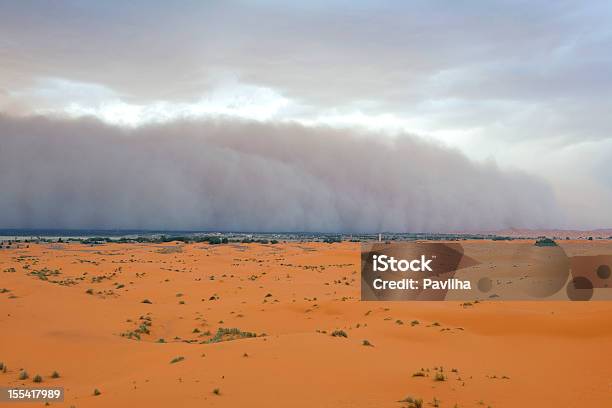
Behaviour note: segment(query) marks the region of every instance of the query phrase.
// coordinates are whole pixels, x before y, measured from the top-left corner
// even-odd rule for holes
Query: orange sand
[[[441,407],[612,407],[612,302],[486,302],[463,308],[459,302],[359,302],[359,245],[302,243],[221,245],[171,244],[111,244],[93,247],[78,244],[38,245],[0,250],[0,287],[10,290],[0,294],[0,360],[8,366],[8,373],[0,373],[0,385],[33,386],[31,378],[38,373],[44,377],[40,386],[64,386],[66,398],[65,407],[407,407],[399,401],[409,395],[424,399],[427,408],[435,396]],[[201,345],[219,326],[257,333],[258,337]],[[120,336],[139,327],[141,317],[151,317],[150,334],[141,334],[141,341]],[[45,268],[61,271],[43,280],[28,273]],[[446,381],[434,381],[434,367],[443,366]],[[334,329],[344,329],[349,338],[330,336]],[[17,380],[21,368],[30,374],[28,381]],[[426,377],[412,377],[423,367]],[[49,378],[54,369],[62,375],[57,379]],[[361,345],[365,338],[375,347]],[[177,355],[185,360],[169,363]],[[93,397],[96,387],[102,394]],[[43,406],[39,403],[18,406]]]

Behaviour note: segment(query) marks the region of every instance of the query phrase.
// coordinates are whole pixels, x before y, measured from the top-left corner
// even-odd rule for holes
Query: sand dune
[[[92,247],[79,244],[21,246],[0,250],[0,359],[7,367],[7,373],[0,373],[0,385],[33,386],[32,377],[39,373],[43,378],[42,386],[65,386],[67,400],[60,406],[91,407],[241,407],[407,407],[406,396],[424,399],[424,406],[459,407],[609,407],[612,400],[612,356],[607,349],[612,342],[612,302],[484,302],[463,308],[460,302],[359,302],[359,246],[351,243],[333,244],[306,243],[218,245],[172,244],[111,244]],[[17,379],[22,368],[30,374],[29,380]],[[330,335],[335,330],[342,330],[348,337]],[[218,332],[219,328],[236,328],[240,331]],[[61,376],[50,378],[54,370]]]

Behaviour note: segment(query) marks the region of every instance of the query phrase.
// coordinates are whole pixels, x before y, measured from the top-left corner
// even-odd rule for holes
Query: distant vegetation
[[[535,242],[535,246],[542,247],[552,247],[557,246],[557,245],[555,241],[549,238],[540,238]]]
[[[332,244],[342,242],[370,242],[378,240],[378,234],[359,234],[290,232],[264,233],[234,232],[176,232],[137,231],[69,230],[0,230],[0,235],[8,236],[15,235],[15,238],[0,242],[0,249],[4,248],[11,249],[14,244],[45,243],[56,243],[60,244],[75,242],[91,245],[97,245],[111,243],[152,243],[156,244],[169,243],[208,243],[212,245],[218,245],[234,243],[248,244],[253,243],[272,245],[282,242],[322,242]],[[515,237],[499,236],[492,234],[455,234],[433,233],[383,233],[383,241],[413,241],[417,240],[440,241],[456,241],[480,239],[484,240],[489,239],[497,241],[519,239]],[[20,234],[23,238],[17,238]]]
[[[200,232],[190,231],[180,232],[144,231],[62,230],[0,230],[0,236],[8,236],[15,235],[14,239],[0,241],[0,249],[10,249],[22,244],[37,243],[56,243],[60,244],[76,242],[88,245],[98,245],[110,243],[151,243],[155,244],[174,243],[207,243],[211,245],[234,244],[253,244],[273,245],[282,242],[321,242],[331,244],[343,242],[377,242],[380,234],[363,233],[359,234],[290,232],[253,233],[249,232]],[[427,241],[452,241],[475,240],[507,241],[521,239],[532,239],[528,236],[505,236],[492,234],[428,233],[382,233],[382,242]],[[159,251],[170,253],[175,251],[171,248],[167,247]],[[591,236],[586,236],[579,239],[591,240],[600,239]],[[35,236],[36,232],[44,235]]]

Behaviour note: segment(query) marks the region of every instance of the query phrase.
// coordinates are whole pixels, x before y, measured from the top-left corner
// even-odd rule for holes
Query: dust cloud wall
[[[486,230],[515,227],[541,228],[553,225],[558,221],[557,203],[550,187],[542,181],[524,173],[500,170],[494,163],[474,163],[458,152],[411,135],[391,137],[354,130],[221,119],[175,122],[129,129],[107,125],[92,119],[74,119],[0,116],[0,228],[100,228],[220,230],[228,231],[393,232],[432,232]]]

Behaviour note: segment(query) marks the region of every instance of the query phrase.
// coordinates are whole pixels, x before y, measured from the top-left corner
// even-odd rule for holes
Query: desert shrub
[[[93,394],[94,396],[98,396],[102,394],[101,393],[97,388],[95,390],[94,388]]]
[[[414,398],[410,396],[409,396],[398,402],[401,402],[408,403],[408,408],[422,408],[423,406],[423,400],[419,398]]]
[[[18,380],[24,380],[28,378],[29,377],[28,373],[24,370],[22,371],[21,371],[18,378],[20,379]]]
[[[434,377],[434,381],[441,382],[446,380],[446,378],[444,374],[440,372],[437,372]]]
[[[203,342],[204,343],[215,343],[224,341],[228,341],[243,338],[247,338],[256,337],[257,335],[256,333],[248,332],[244,332],[237,328],[219,328],[213,337]]]
[[[60,375],[57,371],[53,371],[52,376],[51,374],[51,378],[59,378],[60,376]]]
[[[363,340],[362,343],[363,346],[369,346],[373,347],[373,343],[372,345],[367,339],[365,340]]]
[[[348,337],[347,333],[343,330],[334,330],[331,334],[331,336],[336,337],[341,337],[348,338]]]
[[[38,383],[42,382],[42,377],[40,375],[36,375],[33,379],[33,382]]]
[[[172,364],[182,361],[185,359],[183,356],[178,356],[174,358],[169,362]]]
[[[213,394],[218,395],[220,395],[220,390],[219,388],[215,388],[214,390],[213,388]]]
[[[149,299],[145,299],[140,303],[148,304],[152,304],[152,303]]]

